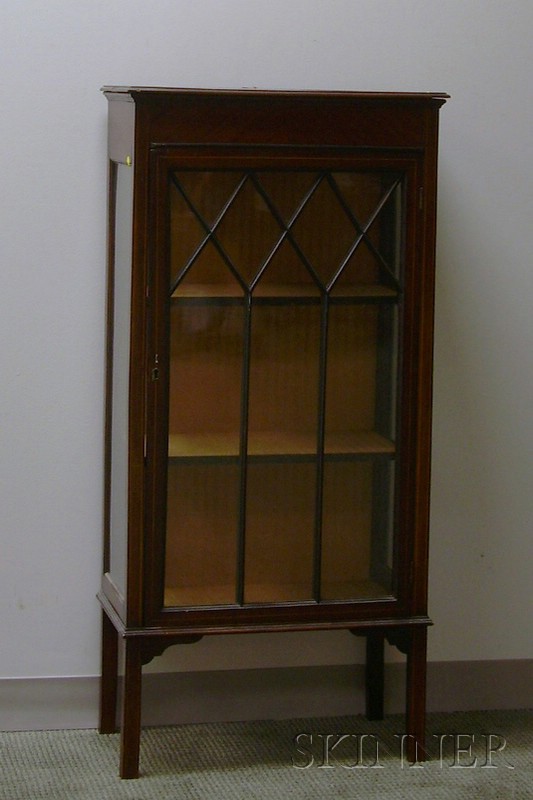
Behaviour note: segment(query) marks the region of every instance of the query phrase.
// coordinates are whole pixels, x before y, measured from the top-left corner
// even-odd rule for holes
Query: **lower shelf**
[[[178,607],[228,605],[235,605],[235,586],[228,584],[226,585],[211,585],[179,588],[171,587],[165,589],[164,600],[165,607]],[[248,585],[245,591],[245,603],[254,604],[260,603],[313,602],[312,592],[309,585],[301,583],[286,584],[264,583]],[[390,589],[374,581],[344,581],[324,584],[322,588],[322,600],[327,601],[384,599],[391,597]]]

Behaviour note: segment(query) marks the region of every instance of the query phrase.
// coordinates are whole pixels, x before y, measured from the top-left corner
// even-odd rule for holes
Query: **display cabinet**
[[[438,111],[447,95],[193,90],[105,87],[109,108],[108,327],[104,576],[99,596],[103,609],[101,732],[116,728],[118,642],[124,643],[124,688],[122,705],[121,776],[138,776],[142,666],[172,644],[187,644],[212,634],[346,629],[367,638],[367,715],[374,719],[383,715],[383,652],[386,639],[407,655],[406,722],[411,758],[424,758],[429,478],[437,138]]]

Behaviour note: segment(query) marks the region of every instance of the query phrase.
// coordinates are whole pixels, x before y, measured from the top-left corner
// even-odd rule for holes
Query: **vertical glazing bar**
[[[390,585],[391,577],[388,565],[388,555],[391,534],[391,491],[394,487],[394,463],[377,459],[373,466],[372,494],[373,500],[371,550],[370,575],[373,580],[386,586]],[[376,431],[386,438],[396,440],[394,428],[393,412],[394,348],[394,325],[392,306],[386,305],[378,308],[376,374],[376,395],[374,411],[374,426]]]
[[[245,297],[243,335],[243,352],[241,398],[240,435],[240,448],[239,452],[240,476],[239,505],[237,542],[236,601],[240,606],[244,603],[245,587],[245,554],[246,520],[247,474],[247,468],[249,400],[250,358],[251,346],[252,296],[249,290]]]
[[[313,568],[313,597],[318,603],[321,597],[322,531],[324,464],[325,424],[326,400],[327,351],[328,335],[329,295],[325,291],[322,296],[319,378],[317,429],[316,496],[315,507],[315,522]]]

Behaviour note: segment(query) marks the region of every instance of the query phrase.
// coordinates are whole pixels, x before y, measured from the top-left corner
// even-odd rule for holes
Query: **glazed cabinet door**
[[[157,217],[150,302],[153,310],[153,335],[150,367],[148,467],[153,489],[150,576],[151,616],[223,610],[252,613],[256,609],[396,600],[401,569],[399,502],[402,466],[401,402],[404,359],[405,284],[414,262],[414,247],[406,228],[413,204],[416,163],[411,159],[279,156],[239,158],[220,154],[195,158],[169,152],[154,156],[154,213]]]

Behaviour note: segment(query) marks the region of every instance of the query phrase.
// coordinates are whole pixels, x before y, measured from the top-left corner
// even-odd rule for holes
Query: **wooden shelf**
[[[336,286],[331,290],[330,297],[334,297],[375,298],[395,298],[399,295],[397,290],[387,286],[379,284],[360,284],[356,285],[340,285]]]
[[[172,300],[191,299],[200,299],[235,298],[244,299],[244,293],[238,284],[221,284],[180,284],[171,296]]]
[[[238,284],[221,284],[181,284],[173,293],[172,300],[176,302],[199,301],[212,301],[232,299],[237,300],[244,300],[245,294]],[[290,299],[303,298],[319,300],[321,295],[319,288],[313,284],[277,284],[259,283],[252,293],[253,299],[269,298]],[[360,299],[385,299],[389,300],[398,296],[398,292],[390,287],[378,284],[351,284],[334,286],[330,294],[331,299],[338,297]]]
[[[236,589],[232,584],[174,587],[165,587],[164,602],[165,607],[203,606],[236,604]],[[245,587],[244,603],[255,604],[274,602],[313,602],[312,591],[309,584],[301,583],[267,583],[259,584],[253,583]],[[374,581],[368,580],[329,582],[322,586],[322,600],[327,601],[384,599],[392,596],[390,589]]]
[[[236,435],[222,433],[170,434],[168,454],[170,459],[207,457],[212,458],[234,458],[239,456],[239,441]],[[314,456],[316,452],[316,439],[313,433],[258,431],[248,433],[248,455],[252,457],[281,457]],[[392,457],[395,452],[395,443],[373,431],[359,431],[355,432],[333,432],[326,435],[325,444],[325,456],[352,456],[359,457],[383,455]]]

